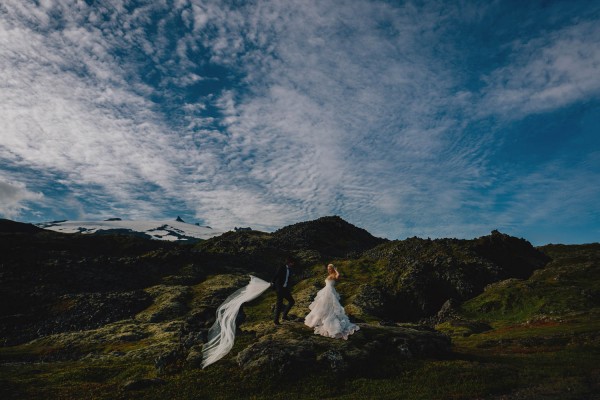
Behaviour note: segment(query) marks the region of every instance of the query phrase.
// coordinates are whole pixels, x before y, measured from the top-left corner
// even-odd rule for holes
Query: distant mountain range
[[[187,223],[178,216],[177,219],[168,221],[162,220],[141,220],[137,221],[127,220],[122,220],[119,218],[112,218],[102,221],[71,221],[65,220],[40,223],[34,224],[38,227],[64,233],[103,234],[125,234],[152,239],[160,240],[184,242],[193,242],[210,238],[216,236],[221,235],[223,231],[215,230],[208,226],[203,226]]]

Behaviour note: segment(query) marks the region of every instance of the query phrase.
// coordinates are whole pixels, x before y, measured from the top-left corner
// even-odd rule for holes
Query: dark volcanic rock
[[[317,251],[322,258],[354,257],[367,250],[387,241],[373,236],[368,232],[349,223],[337,216],[328,216],[312,221],[299,223],[285,227],[273,233],[273,239],[278,247],[293,252],[312,250]]]
[[[199,252],[209,269],[223,271],[223,269],[253,271],[264,272],[268,278],[274,273],[276,267],[283,263],[288,256],[295,257],[298,268],[334,258],[351,257],[357,256],[364,251],[387,241],[373,236],[365,230],[350,224],[339,217],[324,217],[317,220],[295,224],[281,229],[271,234],[266,232],[241,230],[228,232],[220,236],[208,239],[196,245],[195,250]]]
[[[532,246],[528,241],[503,234],[496,230],[493,230],[490,235],[481,237],[474,240],[473,250],[482,257],[492,262],[500,267],[500,279],[515,278],[523,279],[527,278],[532,274],[534,270],[544,267],[550,261],[549,257]]]
[[[12,345],[29,341],[35,338],[52,334],[98,328],[109,323],[132,317],[139,312],[149,306],[153,302],[149,294],[141,291],[73,294],[62,295],[47,304],[39,304],[27,314],[14,314],[1,318],[0,333],[4,340],[4,345]]]
[[[385,273],[379,289],[386,294],[385,303],[379,309],[383,316],[392,320],[409,321],[434,316],[448,299],[463,301],[482,293],[486,285],[515,275],[522,277],[529,276],[536,269],[543,267],[549,261],[548,257],[534,248],[529,242],[493,231],[491,235],[472,240],[444,239],[435,240],[414,238],[384,244],[365,252],[364,257],[372,262],[383,266]]]
[[[361,329],[350,337],[347,341],[327,338],[315,335],[300,334],[282,326],[278,332],[261,336],[259,340],[238,353],[237,361],[241,368],[248,373],[258,372],[279,376],[292,376],[296,373],[301,373],[307,368],[325,368],[337,373],[344,373],[354,369],[377,368],[382,367],[382,360],[388,358],[439,357],[447,355],[450,351],[450,338],[433,330],[416,329],[412,327],[378,327],[360,324]]]
[[[271,234],[258,231],[230,231],[222,235],[205,240],[196,245],[195,249],[204,262],[206,268],[221,274],[225,271],[243,271],[262,272],[266,273],[265,277],[274,273],[276,267],[284,261],[287,254],[285,250],[275,247]]]
[[[331,370],[335,373],[342,373],[348,370],[349,366],[348,362],[344,354],[340,351],[336,349],[332,349],[324,352],[320,354],[317,358],[317,362],[327,364]]]
[[[240,352],[237,357],[238,364],[245,370],[257,370],[263,372],[269,371],[274,375],[283,375],[289,372],[301,370],[303,366],[310,364],[314,360],[316,356],[314,344],[309,340],[301,340],[291,338],[285,339],[275,339],[271,337],[265,337]]]
[[[379,317],[383,317],[387,314],[386,309],[386,305],[388,304],[388,300],[386,294],[376,287],[371,285],[364,284],[359,286],[356,297],[352,303],[358,310],[362,314],[367,314]]]
[[[151,296],[140,290],[139,291],[74,294],[64,295],[59,298],[57,303],[53,305],[53,312],[57,314],[52,319],[52,324],[49,328],[53,330],[53,333],[71,330],[82,330],[95,328],[109,323],[124,319],[133,317],[137,313],[146,308],[152,303]]]
[[[448,299],[442,306],[438,312],[434,319],[434,324],[438,324],[451,319],[456,319],[458,315],[458,309],[460,305],[460,302],[454,299]]]
[[[33,226],[4,221],[0,237],[0,335],[3,339],[1,344],[20,343],[49,333],[88,328],[124,318],[129,318],[148,305],[149,296],[141,290],[158,284],[166,277],[180,275],[183,270],[190,280],[198,282],[203,273],[202,268],[193,265],[193,254],[184,247],[173,243],[155,241],[126,236],[110,235],[97,236],[73,234],[66,234],[39,229]]]
[[[37,233],[43,231],[43,229],[37,227],[31,224],[18,222],[5,219],[0,219],[0,233]]]

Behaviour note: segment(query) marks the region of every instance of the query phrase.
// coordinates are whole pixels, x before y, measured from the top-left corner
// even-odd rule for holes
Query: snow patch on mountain
[[[179,218],[176,220],[147,220],[141,221],[121,220],[117,218],[111,218],[104,221],[54,221],[34,224],[41,228],[64,233],[77,233],[90,234],[115,233],[130,234],[158,240],[177,241],[193,241],[206,239],[220,235],[224,232],[215,230],[207,226],[201,226],[184,222]]]

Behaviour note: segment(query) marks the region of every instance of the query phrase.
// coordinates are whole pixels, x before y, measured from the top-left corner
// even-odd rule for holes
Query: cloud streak
[[[487,78],[487,86],[484,91],[483,106],[484,112],[501,113],[513,117],[522,117],[529,114],[549,111],[575,102],[597,97],[600,93],[600,29],[597,19],[591,20],[584,20],[539,37],[523,40],[517,40],[511,44],[512,52],[511,63],[496,70]]]
[[[435,172],[441,166],[432,164],[446,150],[457,123],[454,117],[436,117],[437,111],[451,100],[452,76],[437,63],[427,63],[428,55],[418,51],[435,23],[433,15],[410,9],[397,10],[383,3],[372,10],[359,3],[347,3],[342,7],[327,7],[315,2],[291,9],[277,6],[247,10],[232,10],[214,24],[226,27],[218,38],[213,39],[214,52],[221,58],[222,43],[237,43],[238,38],[258,38],[245,46],[261,50],[261,57],[241,51],[239,59],[231,57],[224,61],[243,69],[247,90],[238,94],[238,102],[222,99],[226,127],[233,139],[227,153],[253,156],[249,174],[269,193],[272,200],[297,207],[297,201],[306,207],[301,211],[310,218],[334,210],[343,213],[363,215],[364,222],[373,221],[378,213],[393,214],[412,212],[414,197],[425,191],[434,196],[443,189]],[[440,160],[460,167],[461,174],[473,173],[462,159]],[[238,14],[248,15],[249,24],[240,26]],[[420,172],[418,177],[413,176],[414,171]]]

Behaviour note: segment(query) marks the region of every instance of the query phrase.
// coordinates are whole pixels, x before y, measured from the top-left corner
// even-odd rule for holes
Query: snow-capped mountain
[[[215,230],[207,226],[201,226],[184,222],[179,216],[176,220],[144,220],[140,221],[124,220],[117,218],[112,218],[102,221],[56,221],[34,224],[38,227],[64,233],[81,233],[88,234],[95,233],[99,234],[106,233],[117,233],[128,234],[145,237],[158,240],[179,241],[195,241],[201,239],[207,239],[222,234],[222,231]]]

